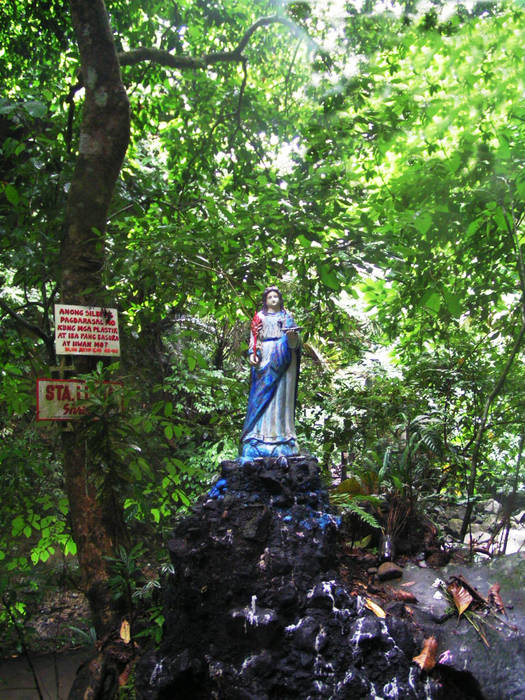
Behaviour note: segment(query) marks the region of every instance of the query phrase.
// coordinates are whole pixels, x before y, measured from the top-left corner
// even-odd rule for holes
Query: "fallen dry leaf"
[[[368,597],[365,601],[365,607],[372,611],[377,617],[384,618],[386,617],[386,612],[377,604]]]
[[[488,595],[488,601],[491,606],[495,608],[498,613],[505,614],[505,609],[504,604],[502,598],[500,594],[500,583],[495,583],[489,588]]]
[[[403,591],[405,590],[390,588],[390,586],[388,592],[392,599],[403,602],[408,603],[417,603],[418,601],[417,597],[413,594],[408,591]]]
[[[418,664],[423,671],[431,671],[435,666],[437,662],[437,655],[438,643],[435,637],[433,636],[425,639],[421,653],[417,656],[413,658],[413,661]]]
[[[130,661],[126,666],[122,672],[119,676],[118,683],[119,681],[119,687],[122,687],[126,685],[129,679],[129,677],[133,667],[134,661]]]
[[[131,637],[130,623],[125,619],[124,619],[121,624],[120,631],[120,637],[127,645],[130,641]]]
[[[449,583],[453,581],[457,582],[461,586],[465,588],[470,594],[475,602],[481,606],[487,605],[487,599],[480,593],[478,589],[466,580],[463,576],[459,575],[451,576]]]
[[[473,601],[473,597],[467,589],[459,584],[455,579],[447,586],[447,590],[452,597],[458,611],[459,617],[466,610]]]

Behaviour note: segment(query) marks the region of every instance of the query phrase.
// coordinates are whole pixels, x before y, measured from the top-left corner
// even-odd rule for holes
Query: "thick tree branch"
[[[241,127],[241,120],[242,104],[248,77],[247,68],[247,63],[246,59],[242,59],[243,78],[239,94],[239,97],[237,107],[235,113],[236,126],[228,141],[228,144],[230,148],[233,146],[234,140],[236,135]]]
[[[230,51],[215,52],[198,57],[175,55],[163,50],[145,47],[125,52],[120,52],[118,56],[121,66],[135,65],[144,61],[149,61],[157,64],[182,70],[191,69],[204,69],[208,66],[214,65],[218,63],[237,62],[243,61],[243,52],[253,35],[259,28],[276,24],[281,24],[287,27],[291,33],[308,42],[310,47],[317,51],[318,47],[312,39],[290,19],[278,15],[260,18],[248,28],[235,48]]]
[[[26,320],[12,309],[0,298],[0,308],[4,310],[18,325],[45,342],[45,343],[52,342],[52,337],[48,336],[42,329]]]
[[[166,51],[147,47],[131,50],[127,52],[122,52],[118,54],[119,61],[121,66],[125,66],[136,65],[144,61],[147,61],[172,68],[187,69],[204,69],[207,65],[203,58],[196,58],[178,55],[174,55]]]
[[[86,91],[79,142],[79,152],[68,196],[65,221],[66,232],[61,251],[62,272],[61,289],[62,302],[98,306],[102,301],[101,269],[103,264],[104,244],[103,236],[106,226],[110,201],[128,144],[130,119],[128,98],[122,82],[114,42],[103,0],[70,0],[72,18],[80,54],[82,80]]]
[[[481,444],[488,419],[490,409],[493,402],[499,394],[502,389],[514,361],[519,352],[525,333],[525,323],[522,323],[521,327],[510,351],[509,355],[497,381],[489,395],[486,399],[480,423],[477,430],[471,460],[471,468],[469,482],[467,490],[468,500],[466,512],[464,517],[460,534],[460,541],[464,538],[469,525],[473,507],[472,497],[473,497],[481,448]]]
[[[236,53],[240,54],[248,44],[251,37],[258,28],[276,23],[284,24],[292,33],[302,39],[306,39],[311,48],[319,49],[317,45],[298,25],[288,18],[282,17],[276,15],[268,17],[261,18],[254,23],[244,34],[235,51]]]

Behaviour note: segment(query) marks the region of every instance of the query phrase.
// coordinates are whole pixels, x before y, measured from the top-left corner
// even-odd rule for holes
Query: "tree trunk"
[[[516,503],[516,496],[518,492],[520,474],[522,458],[525,442],[525,432],[521,432],[520,438],[512,489],[508,497],[503,504],[503,513],[502,524],[504,531],[503,540],[498,553],[504,555],[506,552],[511,525],[511,519]]]
[[[121,78],[120,69],[107,14],[102,0],[70,0],[73,24],[80,52],[82,82],[86,89],[77,160],[67,202],[64,237],[61,254],[61,303],[97,306],[109,305],[103,288],[102,273],[106,224],[111,198],[129,141],[129,104]],[[76,543],[83,582],[90,604],[95,628],[99,637],[105,634],[114,622],[111,610],[106,556],[113,553],[112,526],[104,512],[102,494],[97,493],[93,473],[87,462],[85,438],[83,431],[73,425],[73,430],[63,432],[65,487],[69,502],[73,536]],[[98,358],[78,356],[74,360],[75,374],[92,371]]]
[[[466,510],[459,535],[460,541],[463,541],[469,527],[473,510],[473,499],[476,487],[477,469],[481,451],[482,442],[490,410],[494,401],[498,396],[501,391],[514,361],[519,352],[522,341],[525,335],[525,321],[522,321],[522,325],[514,342],[508,358],[496,383],[486,400],[480,422],[476,433],[476,437],[470,462],[470,474],[467,489],[467,503]]]

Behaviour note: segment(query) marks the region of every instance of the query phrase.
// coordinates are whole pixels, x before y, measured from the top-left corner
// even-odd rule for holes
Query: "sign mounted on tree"
[[[79,355],[120,356],[120,347],[117,310],[109,308],[55,304],[55,343],[57,355]]]
[[[37,383],[37,421],[51,421],[72,420],[89,414],[89,393],[85,381],[77,379],[46,379],[38,378]],[[104,381],[106,396],[111,395],[112,402],[114,398],[121,409],[123,383]]]

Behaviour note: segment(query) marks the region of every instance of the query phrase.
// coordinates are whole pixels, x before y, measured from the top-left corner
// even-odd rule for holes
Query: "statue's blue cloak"
[[[252,430],[266,410],[274,396],[280,381],[290,366],[293,350],[289,347],[287,334],[284,334],[280,339],[271,339],[276,341],[269,360],[263,368],[257,367],[251,367],[251,383],[247,413],[241,439],[242,444],[244,439]],[[299,372],[300,358],[300,351],[297,347],[295,351],[297,355],[294,406],[294,412],[297,393],[297,380]],[[256,451],[257,454],[265,454],[266,450],[263,444],[258,443]],[[243,455],[247,456],[253,452],[246,444],[242,450]],[[275,454],[275,444],[269,444],[267,448],[268,454]],[[295,453],[294,445],[290,445],[290,455]],[[278,453],[288,452],[288,449],[278,449]]]

